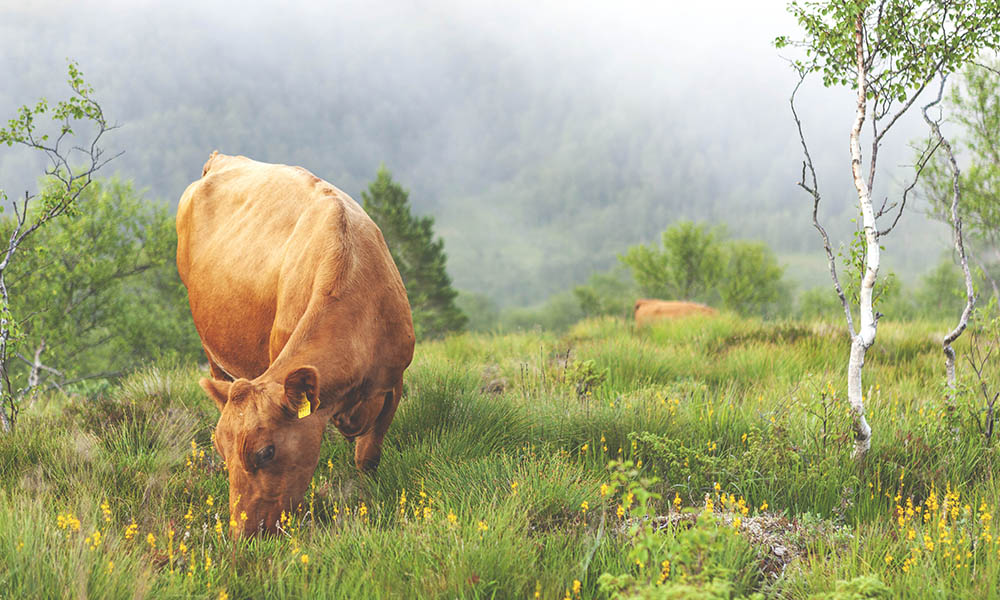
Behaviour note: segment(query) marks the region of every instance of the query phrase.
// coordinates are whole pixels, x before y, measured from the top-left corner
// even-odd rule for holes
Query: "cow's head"
[[[253,535],[261,531],[275,533],[282,511],[291,512],[299,506],[317,465],[324,424],[321,418],[312,415],[318,407],[318,373],[314,367],[304,366],[289,373],[281,383],[260,379],[252,381],[240,378],[232,383],[204,378],[199,383],[215,401],[222,412],[214,435],[216,449],[224,459],[229,476],[230,522],[236,524],[232,532],[234,536]]]

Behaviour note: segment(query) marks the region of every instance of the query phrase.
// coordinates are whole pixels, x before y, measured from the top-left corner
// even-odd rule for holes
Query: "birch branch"
[[[855,332],[853,319],[848,301],[839,280],[836,268],[836,261],[827,232],[820,222],[818,216],[818,209],[821,201],[815,169],[804,135],[801,122],[795,106],[795,97],[806,75],[804,71],[799,71],[800,78],[791,95],[789,102],[798,133],[804,156],[800,181],[796,184],[813,197],[813,208],[812,215],[813,225],[817,230],[822,238],[828,261],[828,265],[832,281],[844,311],[849,333],[853,339]],[[807,183],[807,171],[811,182]]]

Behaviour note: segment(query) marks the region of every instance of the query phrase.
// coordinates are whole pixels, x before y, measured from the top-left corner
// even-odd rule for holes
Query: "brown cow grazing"
[[[714,315],[718,312],[710,307],[699,303],[680,301],[667,301],[652,299],[638,299],[635,304],[634,313],[636,324],[642,326],[664,319],[670,319],[694,315]]]
[[[415,336],[406,291],[379,229],[352,198],[302,168],[269,164],[213,153],[203,168],[202,177],[186,188],[177,210],[177,266],[188,293],[193,318],[209,362],[212,378],[199,381],[222,411],[215,433],[215,448],[225,460],[229,476],[231,519],[237,523],[233,536],[275,531],[280,515],[299,506],[316,467],[324,428],[330,419],[344,436],[355,441],[356,467],[366,471],[378,466],[383,439],[402,395],[402,374],[412,360]]]

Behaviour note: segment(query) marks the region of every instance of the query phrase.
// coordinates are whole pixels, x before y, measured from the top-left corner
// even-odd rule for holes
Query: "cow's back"
[[[351,198],[330,184],[297,167],[261,163],[245,158],[214,154],[205,165],[202,178],[188,186],[181,199],[177,216],[178,247],[177,260],[179,273],[188,290],[192,314],[208,355],[234,377],[254,378],[265,371],[301,323],[308,310],[359,323],[344,323],[342,328],[365,328],[365,320],[387,320],[376,312],[406,313],[396,320],[409,322],[409,309],[399,276],[377,227]],[[322,341],[325,336],[339,336],[336,324],[313,317],[304,336]],[[358,331],[355,337],[368,344],[378,344],[374,337],[392,335],[390,331]],[[333,300],[335,308],[325,311],[316,305]],[[377,303],[365,295],[378,296]]]
[[[694,302],[678,301],[668,301],[649,299],[641,299],[636,302],[635,309],[635,320],[638,325],[645,325],[660,320],[678,318],[694,315],[716,315],[716,310],[708,306]]]

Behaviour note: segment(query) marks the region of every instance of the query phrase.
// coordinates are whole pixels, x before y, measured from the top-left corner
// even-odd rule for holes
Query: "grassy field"
[[[691,319],[641,331],[613,319],[585,321],[563,336],[542,333],[463,335],[419,345],[377,475],[366,478],[353,471],[351,446],[331,429],[302,512],[286,522],[281,536],[234,544],[225,536],[227,477],[209,442],[218,413],[197,385],[197,367],[154,365],[101,395],[39,398],[25,410],[16,432],[0,439],[0,598],[185,598],[607,598],[729,598],[759,594],[768,598],[992,598],[1000,596],[1000,543],[990,524],[1000,498],[994,474],[998,448],[984,442],[970,416],[974,400],[944,401],[941,323],[882,324],[865,369],[869,418],[876,436],[865,465],[853,463],[843,380],[848,341],[842,327],[815,323],[764,323],[725,316],[713,320]]]

